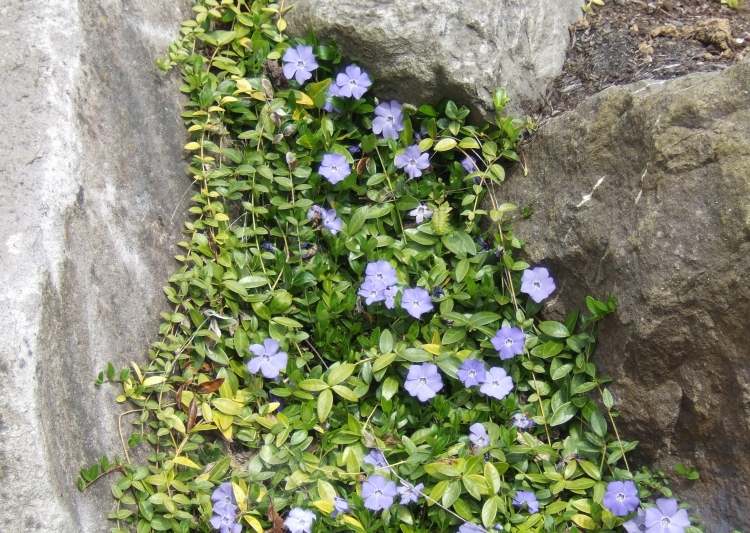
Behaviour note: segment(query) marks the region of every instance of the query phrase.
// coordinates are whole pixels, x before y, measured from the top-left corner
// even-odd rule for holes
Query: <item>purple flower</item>
[[[645,524],[647,533],[683,533],[685,529],[691,525],[688,516],[687,511],[683,509],[678,509],[678,503],[673,499],[660,498],[656,500],[656,507],[646,509],[645,514]]]
[[[469,522],[465,522],[465,523],[461,525],[457,531],[457,533],[486,533],[485,529],[479,526]]]
[[[367,279],[373,279],[379,281],[385,286],[395,285],[397,282],[397,274],[395,269],[388,261],[382,260],[368,263],[365,273]]]
[[[512,379],[507,374],[503,368],[497,367],[493,367],[487,372],[486,381],[480,387],[480,392],[494,398],[501,400],[507,396],[513,388],[514,385]]]
[[[317,63],[311,46],[299,45],[299,46],[287,49],[283,57],[283,71],[286,78],[290,79],[294,78],[300,85],[312,77],[312,72],[318,68],[318,63]]]
[[[521,510],[525,504],[529,513],[534,513],[538,512],[539,505],[536,497],[534,493],[529,491],[517,491],[513,499],[513,505]]]
[[[384,284],[378,280],[373,278],[366,278],[359,289],[357,294],[365,299],[365,304],[368,305],[385,300],[385,296],[384,292],[386,288]]]
[[[373,511],[386,510],[392,505],[397,494],[397,488],[395,483],[379,475],[374,475],[369,477],[363,482],[361,493],[366,508]]]
[[[212,527],[222,533],[241,533],[242,529],[241,525],[235,521],[235,516],[214,514],[209,521]]]
[[[435,396],[443,387],[443,381],[436,365],[431,363],[425,363],[423,364],[412,364],[409,368],[404,387],[410,395],[418,398],[420,402],[425,402]]]
[[[395,298],[398,293],[401,289],[396,285],[391,285],[393,286],[386,287],[383,292],[385,301],[385,305],[387,309],[394,309],[395,305]]]
[[[490,441],[486,429],[483,424],[479,423],[475,423],[470,426],[470,431],[469,438],[472,443],[478,448],[483,448],[489,445]]]
[[[335,235],[342,230],[343,226],[343,222],[337,215],[336,211],[332,208],[333,209],[323,210],[322,218],[323,227],[328,230],[331,234]]]
[[[351,154],[355,155],[360,153],[361,151],[361,145],[351,145],[347,147],[347,149]]]
[[[402,482],[398,489],[398,493],[400,496],[400,504],[406,505],[417,502],[419,498],[422,494],[422,490],[424,489],[424,484],[422,483],[417,484],[416,486]]]
[[[523,353],[525,340],[525,335],[521,329],[513,327],[504,326],[499,329],[491,340],[492,344],[499,354],[501,359],[506,360],[512,358],[516,355]]]
[[[382,451],[373,447],[363,459],[365,463],[373,466],[377,468],[388,468],[388,463]]]
[[[419,319],[422,314],[432,311],[433,307],[429,293],[425,289],[418,287],[413,288],[408,288],[403,291],[401,302],[401,308],[405,310],[413,317]]]
[[[467,173],[471,173],[477,171],[478,167],[473,157],[468,155],[462,160],[461,164],[464,169]]]
[[[382,134],[383,138],[388,139],[397,139],[399,136],[399,132],[403,131],[404,127],[403,122],[402,107],[400,103],[392,99],[390,102],[383,102],[376,107],[374,112],[376,116],[372,124],[372,131],[376,134]]]
[[[368,74],[355,64],[346,67],[344,72],[337,75],[336,80],[336,84],[338,88],[337,92],[339,97],[348,97],[356,99],[361,98],[372,84],[372,82]]]
[[[334,235],[338,233],[343,227],[343,222],[337,215],[335,209],[329,209],[327,210],[318,205],[312,205],[307,212],[307,219],[317,224],[322,222],[323,227],[328,230]]]
[[[236,502],[231,482],[223,482],[215,488],[211,495],[211,499],[215,508],[218,505],[227,505],[236,506]]]
[[[526,430],[531,428],[535,425],[534,421],[523,413],[515,413],[513,416],[513,421],[512,423],[515,428],[522,430]]]
[[[470,387],[480,385],[486,381],[486,372],[484,364],[482,361],[475,359],[466,359],[462,364],[457,373],[458,378],[466,387]]]
[[[637,489],[633,481],[628,480],[624,481],[615,481],[608,483],[605,494],[603,498],[603,504],[614,516],[625,516],[636,510],[640,505]]]
[[[623,526],[627,533],[641,533],[646,531],[645,520],[645,511],[641,508],[639,508],[635,517],[628,521],[623,524]]]
[[[429,168],[429,154],[421,152],[418,145],[411,145],[405,149],[402,153],[396,156],[394,162],[396,167],[403,169],[406,174],[411,178],[416,178],[422,176],[422,170]]]
[[[299,508],[292,508],[289,512],[284,522],[285,527],[288,529],[290,533],[311,533],[313,522],[316,518],[315,514],[311,511]]]
[[[425,220],[431,219],[433,212],[425,204],[421,204],[409,212],[410,216],[414,217],[417,224],[421,224]]]
[[[265,378],[272,379],[278,377],[281,371],[286,368],[288,357],[287,353],[279,350],[280,346],[276,340],[268,338],[263,341],[263,344],[254,344],[249,347],[250,352],[256,356],[247,363],[247,367],[250,373],[256,374],[260,371]]]
[[[311,206],[308,210],[307,215],[307,219],[311,221],[318,221],[322,219],[325,210],[320,206],[316,204]]]
[[[326,94],[326,98],[325,103],[323,107],[324,110],[330,113],[338,110],[332,97],[340,97],[339,88],[334,81],[329,87]]]
[[[326,153],[323,157],[318,172],[332,184],[336,184],[344,180],[351,173],[351,169],[349,163],[343,155],[336,153]]]
[[[522,275],[521,292],[529,295],[535,303],[540,303],[545,299],[556,289],[555,281],[551,278],[547,269],[543,267],[536,267],[534,268],[525,270]]]
[[[343,513],[346,513],[350,511],[350,507],[346,499],[341,497],[337,496],[334,499],[334,510],[332,514],[334,518]]]

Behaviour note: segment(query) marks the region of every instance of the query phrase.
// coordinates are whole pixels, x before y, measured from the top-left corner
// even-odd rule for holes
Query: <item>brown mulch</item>
[[[596,8],[571,27],[571,42],[563,72],[548,93],[542,114],[548,117],[575,107],[583,98],[611,86],[647,79],[669,79],[693,72],[720,70],[742,59],[750,48],[750,0],[745,0],[743,8],[734,10],[722,5],[719,0],[606,0],[606,6]]]

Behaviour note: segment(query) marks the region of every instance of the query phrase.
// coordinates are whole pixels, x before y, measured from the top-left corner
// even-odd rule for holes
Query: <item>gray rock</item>
[[[568,27],[580,17],[583,0],[528,1],[524,0],[465,0],[457,3],[435,0],[292,0],[293,9],[288,16],[290,31],[302,35],[310,30],[320,37],[333,39],[340,44],[345,54],[368,69],[376,80],[375,93],[383,97],[395,97],[407,102],[418,103],[449,97],[484,111],[491,108],[492,95],[496,87],[506,87],[517,110],[534,111],[542,98],[548,85],[561,71],[569,39]]]
[[[113,506],[107,479],[82,496],[74,486],[78,469],[104,454],[121,454],[116,415],[122,410],[113,400],[114,388],[95,389],[92,381],[110,359],[120,366],[143,355],[158,329],[159,312],[167,306],[160,290],[172,270],[189,185],[182,158],[183,132],[177,76],[162,76],[153,63],[177,34],[180,22],[190,14],[188,0],[59,0],[29,3],[23,0],[11,0],[0,5],[0,38],[7,44],[2,55],[2,92],[5,100],[4,139],[0,146],[0,177],[4,186],[0,199],[0,304],[5,316],[0,337],[0,502],[0,530],[10,533],[37,531],[69,533],[110,531],[106,516]]]
[[[640,440],[640,464],[652,463],[669,471],[678,462],[699,467],[702,480],[677,484],[677,495],[693,503],[713,532],[727,532],[731,526],[750,530],[750,362],[748,324],[750,301],[750,63],[744,63],[717,74],[692,75],[668,82],[653,82],[611,88],[584,102],[577,109],[547,121],[525,151],[528,175],[518,170],[499,194],[499,199],[534,208],[534,215],[518,224],[517,234],[527,242],[530,259],[548,264],[559,282],[551,312],[582,306],[585,295],[615,295],[621,304],[617,314],[602,325],[597,358],[615,380],[614,391],[623,416],[619,423],[627,438]]]

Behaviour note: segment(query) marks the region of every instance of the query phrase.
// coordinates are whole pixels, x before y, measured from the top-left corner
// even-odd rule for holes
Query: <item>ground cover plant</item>
[[[113,531],[327,532],[332,531],[426,532],[539,531],[696,531],[659,476],[629,464],[626,455],[636,447],[617,432],[615,400],[592,360],[597,323],[616,308],[613,300],[586,299],[586,313],[571,312],[563,322],[543,319],[544,304],[557,290],[553,271],[523,261],[522,243],[511,231],[517,206],[500,202],[505,165],[514,162],[524,123],[504,115],[507,98],[501,89],[495,95],[496,117],[480,127],[469,122],[469,110],[453,102],[417,106],[375,98],[371,76],[361,66],[345,61],[335,44],[286,37],[283,7],[261,0],[199,0],[161,67],[181,69],[187,101],[183,117],[191,137],[189,171],[196,186],[178,269],[165,291],[174,309],[166,313],[148,362],[118,371],[111,365],[98,379],[121,385],[118,401],[129,406],[120,419],[132,423],[132,433],[122,432],[123,457],[81,470],[80,489],[115,471]]]

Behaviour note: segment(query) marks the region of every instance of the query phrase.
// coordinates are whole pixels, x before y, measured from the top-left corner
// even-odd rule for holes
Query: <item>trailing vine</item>
[[[592,360],[597,323],[615,310],[614,300],[586,299],[587,313],[571,312],[563,322],[542,319],[543,303],[557,291],[552,271],[522,260],[522,243],[511,231],[517,207],[500,201],[506,166],[517,160],[516,147],[526,124],[505,115],[506,93],[496,91],[494,120],[481,126],[468,123],[469,110],[452,102],[418,106],[374,99],[371,78],[360,66],[345,63],[335,44],[287,38],[284,6],[262,0],[200,0],[160,67],[181,69],[188,101],[182,115],[191,138],[186,147],[195,189],[177,270],[164,290],[173,310],[162,314],[161,339],[152,345],[148,362],[118,371],[110,365],[97,382],[117,382],[123,390],[116,400],[129,406],[120,417],[123,458],[83,468],[78,484],[82,490],[110,472],[120,473],[113,486],[115,532],[186,531],[386,531],[613,531],[625,523],[635,531],[694,531],[659,476],[626,461],[636,443],[619,438],[614,398]],[[675,529],[652,529],[668,520]],[[124,419],[133,425],[127,436],[122,429]]]

